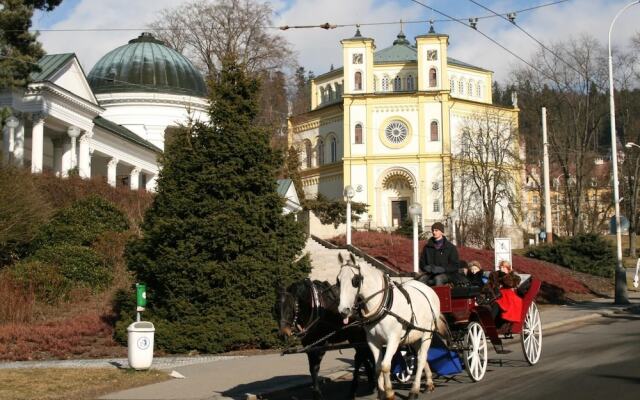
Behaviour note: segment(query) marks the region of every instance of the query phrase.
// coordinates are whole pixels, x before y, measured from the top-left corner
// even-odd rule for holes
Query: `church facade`
[[[303,187],[307,197],[314,197],[319,193],[331,198],[342,198],[345,185],[355,188],[354,201],[369,204],[368,212],[361,220],[366,227],[388,229],[398,227],[408,215],[409,206],[416,201],[422,205],[422,226],[453,218],[459,189],[451,172],[453,156],[460,151],[460,135],[467,119],[474,115],[494,110],[514,120],[517,127],[518,109],[499,107],[492,104],[492,72],[448,56],[449,35],[435,33],[432,28],[428,34],[417,36],[413,46],[401,31],[391,46],[377,51],[374,39],[363,37],[358,30],[354,37],[342,40],[343,66],[315,78],[311,84],[311,111],[290,118],[289,140],[300,152]],[[502,219],[507,227],[517,225],[515,216],[508,215]]]
[[[147,32],[111,51],[101,58],[87,76],[74,53],[46,55],[39,62],[40,72],[34,73],[27,88],[0,91],[0,107],[12,113],[3,126],[2,150],[3,162],[30,168],[33,173],[49,171],[63,177],[75,170],[83,178],[101,177],[113,186],[128,186],[134,189],[154,190],[158,172],[157,156],[163,151],[165,130],[169,127],[188,124],[192,120],[206,120],[208,104],[204,79],[188,59],[168,47]]]

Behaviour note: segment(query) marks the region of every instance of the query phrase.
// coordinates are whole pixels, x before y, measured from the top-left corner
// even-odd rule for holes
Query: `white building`
[[[98,61],[87,77],[74,53],[44,56],[39,62],[41,71],[31,76],[31,82],[26,89],[13,89],[0,92],[0,108],[9,108],[14,118],[10,118],[3,128],[2,145],[4,162],[11,162],[21,166],[29,166],[32,172],[52,171],[63,177],[76,167],[80,176],[86,178],[102,176],[113,186],[127,184],[133,189],[143,188],[154,189],[158,171],[157,158],[164,146],[164,132],[169,127],[187,123],[191,120],[207,120],[206,85],[201,75],[187,58],[167,47],[147,32],[125,45],[112,50]]]

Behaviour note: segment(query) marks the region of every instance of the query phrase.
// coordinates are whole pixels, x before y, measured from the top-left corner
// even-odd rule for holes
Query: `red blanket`
[[[497,301],[502,313],[501,317],[505,320],[513,322],[517,322],[521,321],[522,307],[522,299],[517,295],[513,289],[509,288],[500,288],[501,296]]]

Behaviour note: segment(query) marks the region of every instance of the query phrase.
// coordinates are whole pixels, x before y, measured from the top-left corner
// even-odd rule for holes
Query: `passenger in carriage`
[[[420,269],[424,274],[420,280],[431,286],[436,285],[443,285],[454,279],[458,273],[459,265],[458,253],[455,245],[448,241],[444,234],[444,225],[440,222],[436,222],[431,227],[433,236],[427,242],[422,250],[419,263]]]
[[[498,305],[493,308],[494,318],[500,312],[500,316],[503,320],[517,322],[521,320],[522,304],[522,299],[516,294],[516,290],[520,283],[521,278],[513,271],[512,267],[508,261],[502,260],[499,264],[499,270],[491,273],[488,285],[494,288],[498,288],[500,294],[495,303]]]
[[[482,287],[485,283],[483,279],[484,276],[483,271],[479,262],[475,260],[473,260],[468,263],[468,267],[465,275],[471,286],[475,286]]]

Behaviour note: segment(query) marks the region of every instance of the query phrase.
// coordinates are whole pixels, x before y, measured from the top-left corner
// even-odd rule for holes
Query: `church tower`
[[[447,74],[447,52],[449,40],[449,36],[445,34],[440,34],[436,33],[432,24],[429,31],[426,35],[421,35],[416,37],[417,49],[418,77],[419,77],[418,88],[419,91],[436,91],[449,90]]]
[[[362,37],[358,26],[355,36],[351,38],[342,40],[344,68],[344,94],[355,94],[374,93],[373,82],[373,72],[375,44],[373,39]]]

